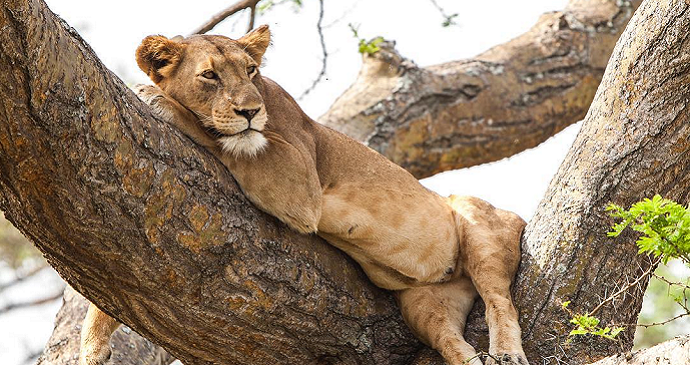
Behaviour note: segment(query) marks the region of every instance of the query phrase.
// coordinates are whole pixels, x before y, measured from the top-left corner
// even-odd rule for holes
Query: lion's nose
[[[256,109],[245,109],[243,110],[235,109],[236,114],[240,115],[246,118],[248,120],[246,121],[251,121],[256,114],[260,111],[260,107]]]

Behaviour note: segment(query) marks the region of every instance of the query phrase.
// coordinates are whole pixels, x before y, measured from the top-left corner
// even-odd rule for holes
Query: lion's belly
[[[346,252],[358,261],[372,281],[379,286],[388,289],[400,289],[448,279],[456,268],[458,244],[457,232],[451,208],[435,195],[425,194],[395,193],[395,191],[374,189],[369,190],[352,187],[324,192],[322,213],[318,228],[319,235]]]

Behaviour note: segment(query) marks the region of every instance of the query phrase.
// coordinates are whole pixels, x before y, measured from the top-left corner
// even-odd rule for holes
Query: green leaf
[[[570,331],[569,335],[573,336],[574,335],[583,335],[588,334],[588,332],[587,330],[580,328],[576,328],[578,329],[572,329],[574,330]]]

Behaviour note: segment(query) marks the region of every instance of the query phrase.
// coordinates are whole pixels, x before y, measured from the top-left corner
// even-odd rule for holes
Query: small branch
[[[457,13],[451,14],[450,15],[446,13],[444,9],[435,1],[437,0],[430,0],[433,5],[434,5],[444,18],[444,22],[441,24],[445,27],[447,27],[453,25],[458,25],[453,19],[459,15]]]
[[[679,282],[670,281],[663,276],[655,274],[652,274],[654,277],[666,283],[670,286],[678,286],[684,288],[684,290],[690,289],[690,286],[689,286],[686,284]]]
[[[339,17],[329,23],[322,26],[323,29],[328,29],[333,26],[337,24],[350,15],[359,4],[362,0],[356,0],[351,4],[349,8],[342,13]]]
[[[319,0],[320,8],[319,17],[317,23],[317,30],[319,37],[323,56],[322,61],[322,67],[317,77],[313,82],[311,86],[306,89],[298,98],[298,100],[302,100],[305,96],[315,89],[318,84],[325,75],[326,74],[328,53],[326,47],[322,24],[324,13],[324,0]]]
[[[248,27],[247,32],[251,31],[254,27],[256,14],[256,4],[254,4],[250,6],[250,16],[249,23]]]
[[[250,16],[250,31],[253,27],[253,24],[255,11],[255,7],[260,0],[241,0],[215,15],[209,20],[204,24],[192,32],[192,34],[203,34],[211,30],[218,24],[227,18],[240,11],[249,8],[252,12]]]
[[[18,303],[12,303],[0,309],[0,315],[1,315],[10,311],[17,309],[35,306],[47,303],[53,301],[62,297],[64,289],[63,286],[57,293],[47,297],[36,300]]]
[[[661,322],[657,322],[649,324],[635,324],[635,326],[648,328],[649,327],[663,325],[667,323],[671,322],[683,317],[688,316],[690,315],[690,312],[686,312],[678,315],[674,317]]]
[[[37,362],[36,361],[43,352],[43,350],[38,350],[40,351],[31,351],[26,355],[24,360],[22,364],[34,364]]]
[[[656,259],[656,260],[643,274],[634,281],[625,286],[607,298],[591,311],[588,314],[588,316],[592,316],[607,303],[611,301],[621,294],[625,292],[630,288],[636,285],[653,272],[661,261],[661,256]]]
[[[676,316],[661,322],[657,322],[646,324],[630,324],[632,323],[624,324],[613,324],[616,326],[621,326],[633,327],[631,326],[648,328],[650,327],[664,325],[668,323],[687,316],[690,316],[690,312],[685,312],[687,313],[682,313]]]
[[[26,273],[18,277],[13,280],[6,283],[0,284],[0,292],[1,292],[12,286],[13,286],[32,277],[47,267],[49,267],[45,262],[33,268]]]

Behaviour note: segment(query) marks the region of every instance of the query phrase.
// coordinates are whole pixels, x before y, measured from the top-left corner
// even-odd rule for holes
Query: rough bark
[[[56,327],[43,352],[36,365],[76,365],[78,357],[80,340],[79,333],[89,302],[68,285],[64,291],[63,304],[56,317]],[[108,363],[114,365],[169,365],[175,359],[159,346],[153,344],[127,327],[122,327],[114,333],[111,342],[113,354]]]
[[[187,365],[218,363],[405,363],[422,347],[406,327],[390,294],[373,286],[352,260],[314,236],[301,236],[259,211],[246,200],[225,167],[170,126],[153,118],[148,107],[100,63],[82,39],[39,0],[14,0],[0,4],[0,172],[0,211],[42,250],[48,261],[73,288],[139,333],[161,345]]]
[[[295,234],[257,210],[245,200],[228,172],[213,158],[170,127],[152,118],[147,108],[99,63],[86,44],[37,0],[5,1],[0,9],[0,43],[0,206],[10,220],[42,250],[50,262],[71,285],[111,314],[182,359],[185,364],[246,363],[441,364],[437,356],[415,340],[404,325],[389,294],[372,286],[352,261],[317,238]],[[642,271],[647,261],[636,256],[631,237],[604,242],[608,221],[601,209],[609,201],[626,204],[655,192],[686,203],[690,192],[690,125],[687,101],[690,97],[688,28],[690,19],[685,2],[647,2],[622,39],[578,139],[527,230],[520,276],[515,286],[516,303],[521,313],[527,353],[533,363],[585,363],[631,345],[630,332],[621,344],[576,340],[561,352],[561,335],[569,330],[566,316],[558,310],[560,300],[572,300],[575,309],[587,309],[609,289]],[[606,321],[631,323],[638,311],[642,296],[632,295],[599,314]],[[477,307],[467,328],[471,341],[485,350],[486,338]]]
[[[611,356],[596,362],[590,365],[665,365],[690,364],[690,335],[684,335],[662,343],[650,348],[637,351],[637,352]]]
[[[582,313],[588,312],[618,288],[635,279],[651,265],[650,258],[636,254],[635,237],[630,234],[618,239],[610,239],[605,235],[613,221],[603,209],[610,201],[624,206],[657,193],[687,205],[690,200],[690,31],[690,3],[682,0],[647,1],[639,8],[617,44],[581,131],[555,177],[523,236],[523,258],[514,291],[520,315],[526,347],[532,361],[556,363],[555,358],[575,364],[587,363],[631,346],[635,327],[629,327],[620,343],[594,338],[577,338],[565,348],[563,334],[572,328],[561,308],[561,302],[571,300],[570,309]],[[635,323],[641,306],[646,282],[597,313],[603,324],[620,323]]]
[[[380,53],[363,56],[363,66],[356,81],[318,121],[358,139],[421,178],[443,171],[471,166],[504,158],[539,144],[569,125],[581,120],[587,112],[615,43],[640,1],[594,0],[571,0],[564,11],[544,14],[531,30],[472,59],[422,68],[399,55],[389,43]]]

